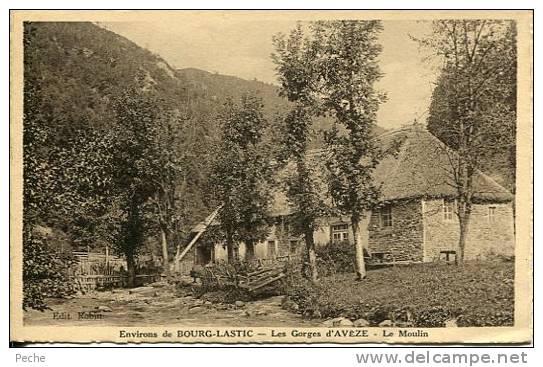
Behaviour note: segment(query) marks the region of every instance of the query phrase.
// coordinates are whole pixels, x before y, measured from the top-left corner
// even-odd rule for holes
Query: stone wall
[[[276,256],[280,256],[287,255],[288,249],[282,240],[281,242],[278,236],[280,232],[280,225],[275,225],[270,229],[270,233],[266,239],[266,240],[259,242],[255,244],[255,258],[260,259],[264,259],[268,258],[269,251],[268,246],[274,246]],[[214,247],[214,255],[213,257],[215,261],[227,261],[227,251],[225,243],[216,243]],[[246,243],[240,242],[238,251],[240,259],[245,259],[246,253]]]
[[[392,226],[388,227],[381,226],[379,215],[379,210],[373,211],[368,225],[369,241],[369,247],[370,251],[385,252],[392,252],[396,261],[414,261],[419,262],[423,260],[423,236],[422,209],[420,200],[402,200],[391,204],[392,220]]]
[[[465,249],[465,259],[483,259],[488,256],[494,254],[512,255],[514,251],[514,234],[512,205],[510,203],[502,204],[474,204]],[[454,213],[452,221],[445,221],[443,214],[443,199],[423,200],[424,220],[424,261],[433,261],[438,258],[440,250],[456,250],[459,236],[459,225],[457,215]],[[489,217],[489,207],[495,207],[493,220]]]
[[[274,227],[273,234],[273,238],[277,240],[277,252],[278,256],[283,256],[294,255],[303,253],[303,249],[301,246],[303,241],[299,241],[299,236],[295,236],[292,232],[287,218],[283,217],[279,217],[276,221],[276,225]],[[294,247],[295,252],[291,254],[291,241],[297,242],[297,246]]]
[[[264,241],[260,242],[255,245],[255,257],[259,259],[264,259],[268,258],[268,248],[274,241],[276,250],[276,256],[300,255],[301,257],[305,252],[305,243],[302,236],[296,236],[292,234],[289,227],[284,221],[279,218],[276,223],[271,229],[268,238]],[[338,224],[349,224],[349,241],[353,243],[353,234],[349,216],[335,217],[321,218],[318,222],[318,228],[314,233],[315,246],[323,246],[327,244],[331,241],[331,226]],[[368,224],[370,217],[369,212],[360,222],[359,240],[367,247],[368,245]],[[227,253],[226,246],[220,242],[214,245],[214,261],[227,261]],[[245,259],[246,247],[243,242],[239,244],[239,253],[240,259]],[[297,241],[297,252],[291,253],[291,241]]]
[[[366,215],[361,222],[359,240],[373,252],[392,252],[396,261],[433,261],[437,259],[441,250],[455,250],[458,242],[459,230],[457,216],[453,215],[453,221],[445,221],[443,214],[443,200],[403,200],[391,204],[392,227],[381,227],[378,210]],[[465,259],[485,258],[492,253],[510,255],[514,253],[514,237],[512,204],[474,204],[465,252]],[[263,259],[268,258],[268,247],[274,243],[276,256],[287,256],[290,252],[290,241],[298,240],[298,255],[303,255],[305,245],[303,239],[292,235],[288,227],[281,220],[271,229],[269,237],[255,246],[256,258]],[[349,242],[353,242],[353,235],[349,217],[322,218],[319,222],[319,228],[314,232],[315,246],[323,246],[331,241],[331,225],[345,223],[349,224]],[[214,250],[214,260],[227,260],[227,252],[223,244],[216,244]],[[239,249],[240,258],[245,259],[245,244],[241,243]],[[494,221],[489,221],[488,206],[494,207]]]
[[[226,245],[221,243],[216,243],[214,249],[214,261],[227,261],[227,250]],[[263,241],[255,244],[255,257],[258,259],[262,259],[267,257],[268,251],[268,241]],[[238,251],[240,259],[245,259],[246,247],[245,243],[240,242]]]

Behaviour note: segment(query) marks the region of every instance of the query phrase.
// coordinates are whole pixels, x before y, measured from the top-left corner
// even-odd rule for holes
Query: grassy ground
[[[433,263],[389,268],[370,271],[366,279],[359,282],[355,281],[354,274],[339,274],[322,279],[317,286],[301,279],[292,279],[287,290],[290,299],[297,303],[303,313],[309,317],[325,318],[343,316],[352,320],[363,318],[376,325],[385,320],[391,320],[398,326],[433,327],[444,326],[447,320],[455,319],[458,326],[513,326],[514,302],[514,262],[467,262],[459,266]]]

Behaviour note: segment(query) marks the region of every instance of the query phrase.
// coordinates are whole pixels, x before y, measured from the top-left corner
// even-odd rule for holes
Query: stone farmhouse
[[[456,210],[451,161],[456,154],[420,125],[413,125],[401,129],[388,132],[376,138],[382,149],[388,149],[394,144],[396,154],[389,154],[380,162],[374,173],[374,181],[381,185],[382,198],[380,207],[366,214],[360,229],[360,239],[368,251],[392,254],[396,262],[428,262],[438,260],[442,251],[455,250],[458,242],[459,226]],[[474,176],[474,203],[465,251],[465,259],[478,259],[493,254],[513,255],[514,251],[514,216],[513,207],[514,195],[479,170]],[[255,257],[261,259],[269,259],[301,254],[303,250],[303,238],[293,236],[287,220],[292,211],[283,193],[277,193],[273,211],[275,222],[268,238],[255,246]],[[321,246],[331,242],[352,242],[353,234],[348,217],[327,217],[320,220],[320,227],[314,234],[316,245]],[[225,245],[219,243],[212,247],[195,246],[194,261],[200,265],[211,261],[226,260],[227,256]],[[245,258],[245,246],[241,243],[238,250],[240,259]]]

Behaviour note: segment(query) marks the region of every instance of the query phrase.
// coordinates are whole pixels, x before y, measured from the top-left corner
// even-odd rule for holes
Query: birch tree
[[[481,162],[498,145],[506,146],[514,151],[514,136],[516,116],[516,88],[510,86],[516,83],[516,38],[515,23],[508,21],[486,20],[440,20],[432,22],[433,33],[428,37],[418,41],[430,50],[441,62],[439,83],[433,96],[429,126],[436,135],[450,147],[457,151],[450,159],[450,167],[445,167],[451,171],[453,185],[456,191],[457,213],[459,224],[458,261],[463,261],[466,241],[469,231],[474,195],[474,175]],[[439,115],[443,117],[440,122],[435,118]]]

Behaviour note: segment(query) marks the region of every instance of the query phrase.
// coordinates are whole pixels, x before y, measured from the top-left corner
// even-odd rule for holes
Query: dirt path
[[[310,326],[317,325],[318,321],[303,320],[301,316],[281,309],[281,297],[272,297],[267,299],[235,305],[213,304],[195,298],[191,296],[176,296],[171,288],[161,288],[143,287],[131,292],[127,290],[122,290],[95,292],[72,299],[62,300],[51,300],[49,304],[52,309],[42,312],[32,310],[25,313],[24,320],[25,325],[60,325],[65,326],[84,325],[107,326],[143,326],[166,325],[199,326],[273,326],[277,327],[286,326]]]

